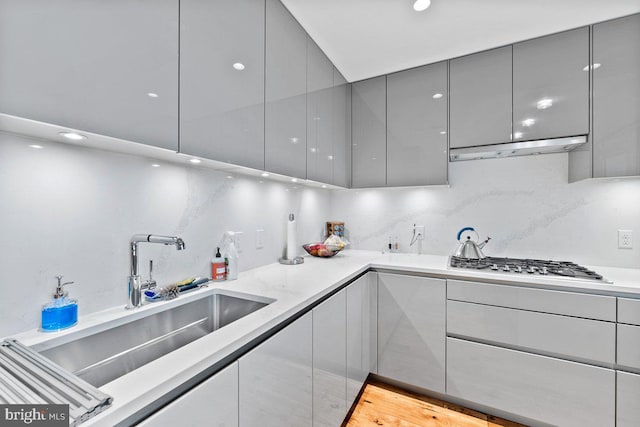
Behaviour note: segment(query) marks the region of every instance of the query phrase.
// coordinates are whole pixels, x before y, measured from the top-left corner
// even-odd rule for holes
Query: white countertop
[[[535,275],[523,275],[494,272],[452,269],[447,267],[448,258],[444,256],[406,254],[384,254],[372,251],[347,250],[330,259],[306,257],[302,265],[287,266],[276,263],[240,273],[237,281],[216,283],[168,302],[153,303],[132,311],[117,307],[82,317],[76,327],[56,333],[43,333],[35,330],[12,336],[26,345],[33,346],[38,350],[53,347],[166,309],[202,298],[217,292],[247,294],[275,300],[269,305],[100,387],[100,389],[114,398],[113,404],[106,411],[85,423],[85,425],[112,426],[141,410],[170,391],[196,376],[316,301],[370,268],[427,274],[443,277],[531,286],[570,291],[581,291],[619,296],[640,297],[640,269],[630,269],[588,266],[614,283],[608,283]]]

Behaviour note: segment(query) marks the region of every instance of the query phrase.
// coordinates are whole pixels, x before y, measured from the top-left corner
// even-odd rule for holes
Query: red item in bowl
[[[331,257],[337,254],[341,249],[334,246],[328,246],[323,243],[312,243],[303,245],[306,252],[313,256],[318,257]]]

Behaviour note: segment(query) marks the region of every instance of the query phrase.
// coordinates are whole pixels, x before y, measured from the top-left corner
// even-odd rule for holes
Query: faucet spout
[[[138,272],[138,244],[143,242],[164,244],[165,245],[175,245],[177,250],[185,250],[185,242],[178,237],[153,235],[151,234],[135,234],[130,240],[130,274],[128,282],[128,302],[126,308],[134,308],[142,305],[142,293],[143,285],[142,280]]]

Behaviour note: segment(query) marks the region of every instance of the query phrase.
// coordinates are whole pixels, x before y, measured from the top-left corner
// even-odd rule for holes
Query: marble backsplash
[[[450,187],[437,187],[347,190],[334,191],[332,195],[332,213],[334,218],[345,222],[352,248],[382,250],[387,247],[390,238],[398,237],[401,252],[418,252],[418,245],[410,246],[413,224],[426,225],[426,236],[421,248],[423,253],[449,255],[457,248],[456,234],[463,226],[474,226],[482,238],[490,235],[492,239],[485,249],[485,254],[491,256],[530,257],[568,260],[589,265],[602,265],[640,269],[640,178],[610,179],[596,179],[568,184],[567,179],[567,153],[523,157],[450,163],[449,168]],[[617,229],[635,230],[635,245],[633,249],[618,249]]]
[[[289,185],[238,175],[228,178],[228,173],[192,166],[162,162],[148,158],[14,136],[0,133],[0,224],[3,239],[0,248],[0,337],[38,327],[41,305],[49,301],[55,288],[55,276],[61,273],[66,281],[75,281],[68,289],[71,297],[79,299],[79,316],[126,303],[129,268],[129,240],[134,233],[150,233],[183,237],[187,249],[179,252],[172,246],[140,243],[140,274],[148,278],[148,260],[154,259],[154,277],[161,286],[195,275],[210,276],[209,261],[225,230],[242,231],[239,271],[275,262],[281,256],[285,244],[286,222],[290,211],[297,215],[299,243],[320,240],[330,201],[330,191]],[[264,229],[264,249],[255,249],[256,229]],[[42,149],[29,148],[33,144],[43,145]]]

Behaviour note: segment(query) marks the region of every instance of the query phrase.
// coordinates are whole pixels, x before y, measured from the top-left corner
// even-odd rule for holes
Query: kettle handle
[[[472,227],[464,227],[458,232],[457,236],[457,240],[459,241],[463,232],[467,231],[471,231],[475,232],[475,229]]]

